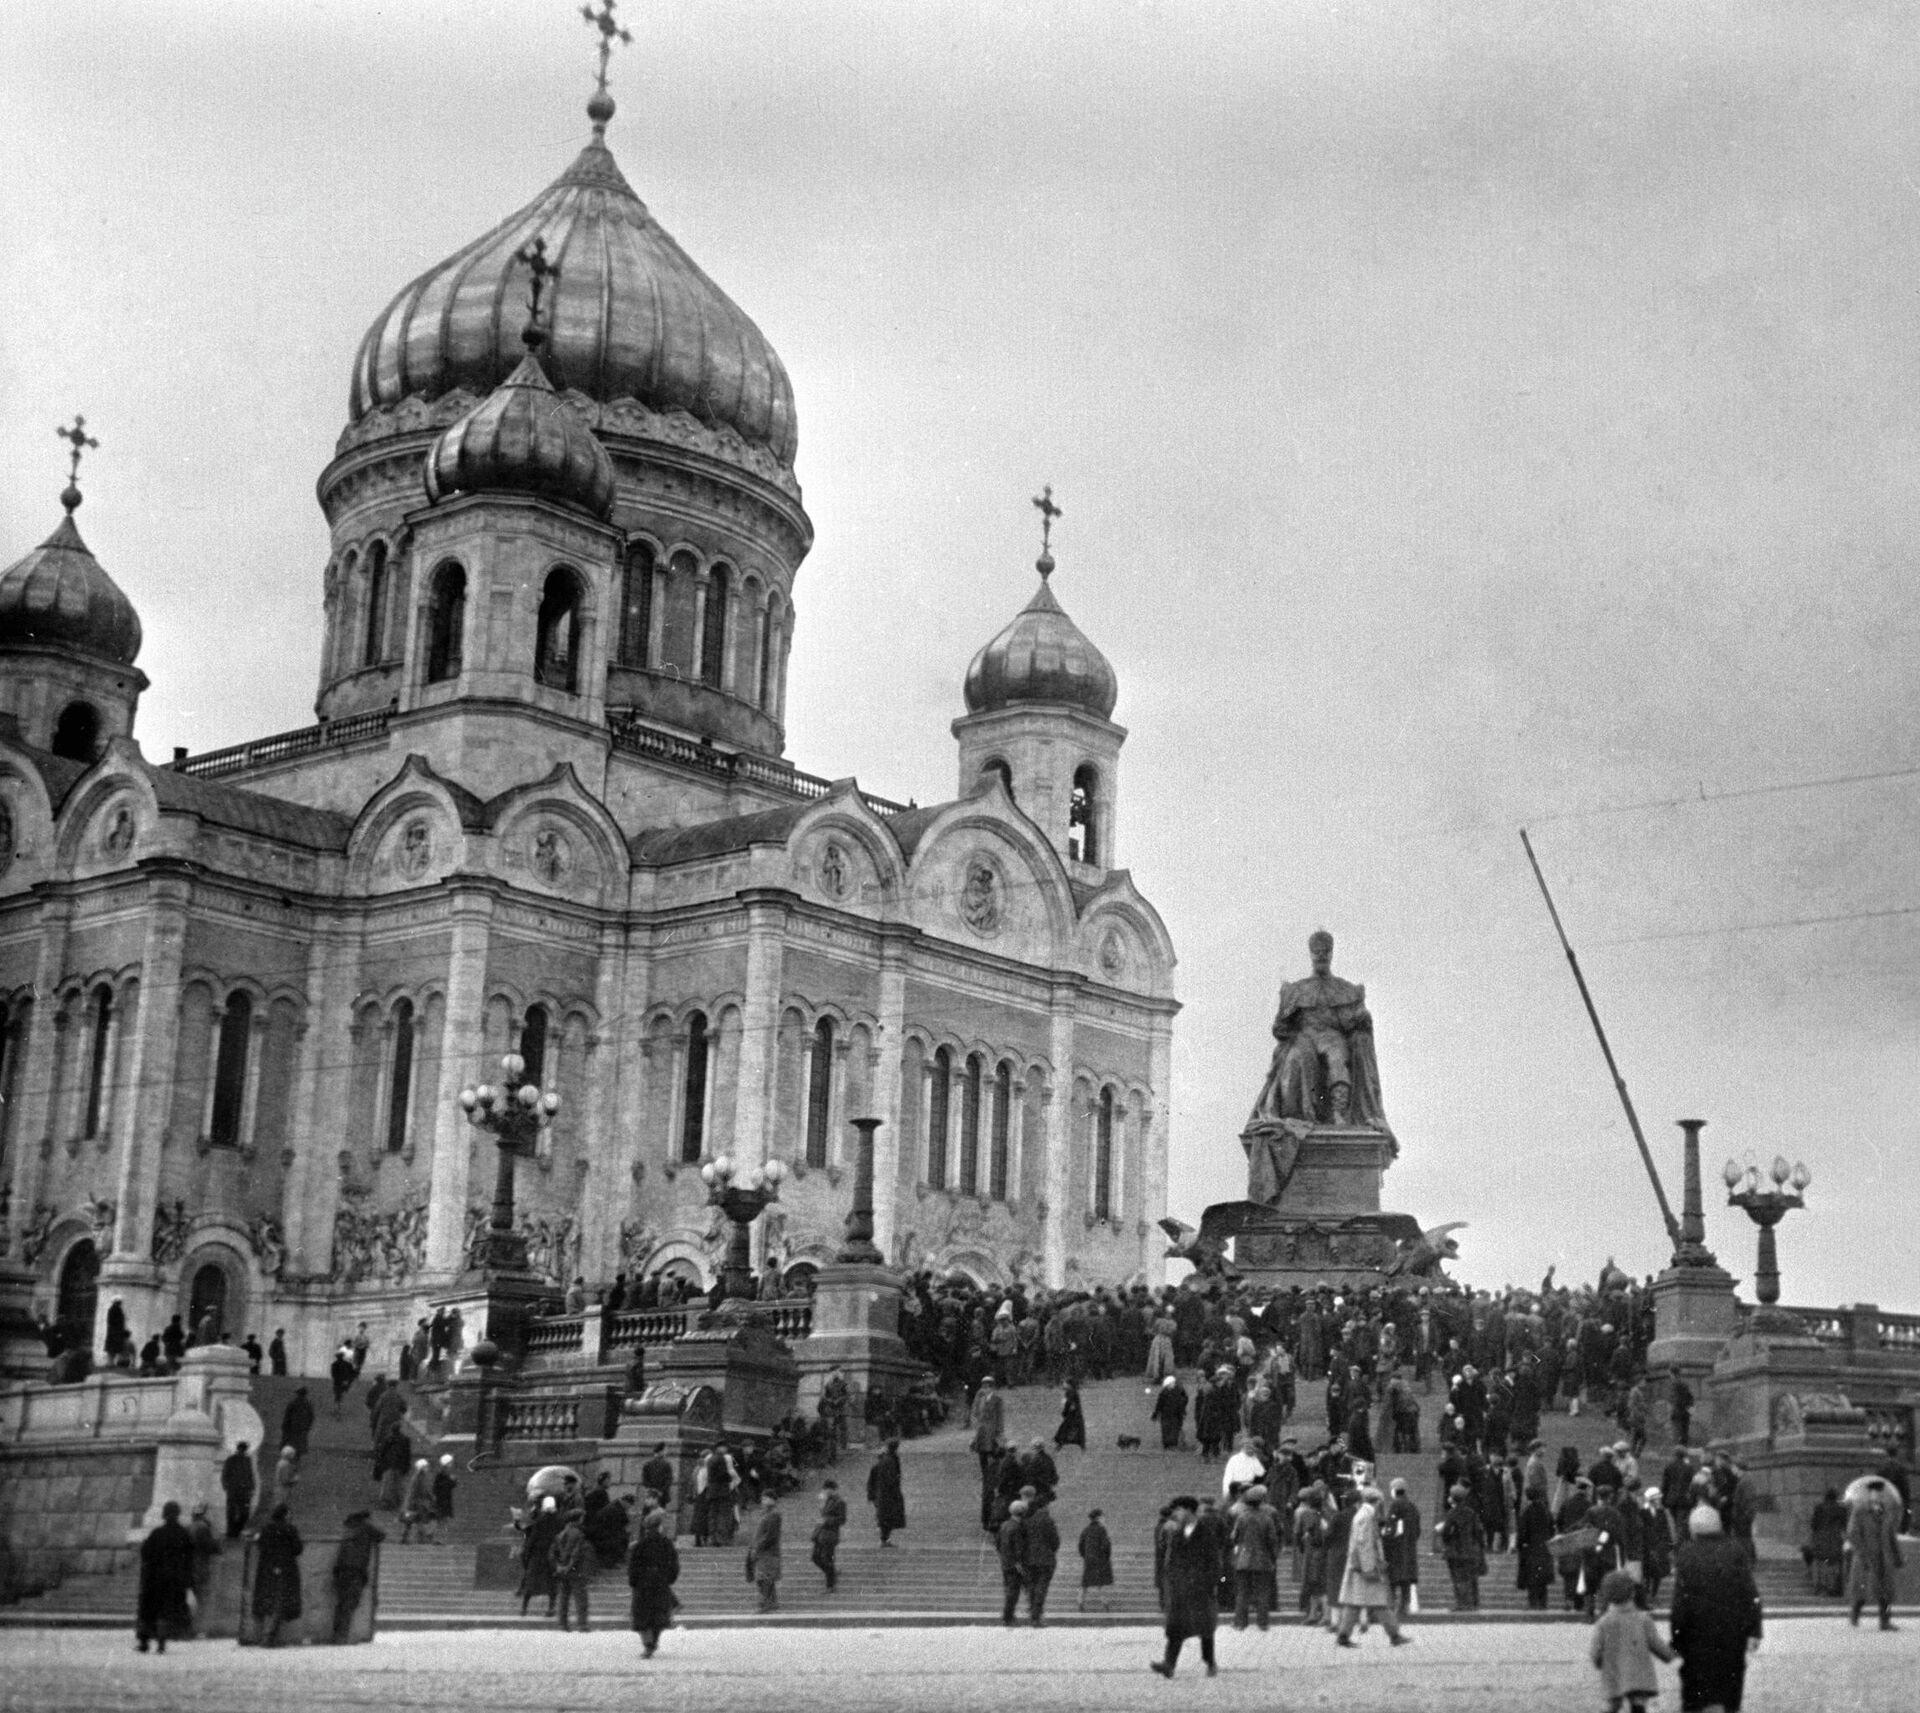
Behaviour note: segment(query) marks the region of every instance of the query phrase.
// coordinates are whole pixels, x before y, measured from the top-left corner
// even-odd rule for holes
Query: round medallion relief
[[[1125,972],[1127,965],[1127,950],[1124,938],[1117,929],[1108,929],[1101,941],[1098,956],[1099,965],[1103,973],[1111,978],[1117,978]]]
[[[1005,916],[1005,882],[996,865],[983,854],[968,858],[958,904],[960,916],[967,926],[982,936],[992,936],[1000,930]]]

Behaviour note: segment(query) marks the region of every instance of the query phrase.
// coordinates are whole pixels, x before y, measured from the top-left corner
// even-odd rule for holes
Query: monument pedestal
[[[1671,1265],[1657,1277],[1653,1286],[1655,1333],[1647,1353],[1650,1434],[1656,1442],[1671,1442],[1673,1382],[1684,1379],[1694,1399],[1689,1441],[1698,1446],[1718,1434],[1714,1402],[1709,1396],[1705,1381],[1739,1326],[1739,1306],[1734,1295],[1734,1278],[1711,1260]]]
[[[862,1442],[867,1398],[876,1392],[889,1397],[909,1390],[921,1367],[908,1353],[897,1329],[903,1284],[901,1277],[878,1264],[838,1262],[821,1267],[815,1275],[811,1332],[798,1351],[800,1405],[803,1411],[815,1410],[827,1373],[839,1367],[849,1387],[848,1432],[852,1443]]]
[[[1381,1212],[1383,1174],[1399,1150],[1391,1133],[1369,1126],[1312,1124],[1283,1119],[1252,1124],[1240,1139],[1249,1156],[1249,1199],[1269,1204],[1272,1215],[1261,1217],[1261,1230],[1234,1237],[1234,1263],[1255,1287],[1281,1290],[1319,1285],[1363,1286],[1379,1284],[1396,1252],[1396,1237],[1418,1228],[1407,1216]]]

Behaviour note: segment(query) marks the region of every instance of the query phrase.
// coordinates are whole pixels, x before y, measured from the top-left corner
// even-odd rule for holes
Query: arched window
[[[983,777],[990,776],[998,778],[1010,800],[1014,799],[1014,787],[1011,767],[1004,759],[996,757],[985,763],[981,770]]]
[[[1069,853],[1078,860],[1090,864],[1097,864],[1102,858],[1098,849],[1097,818],[1099,781],[1097,771],[1090,765],[1083,765],[1074,775],[1069,813]]]
[[[805,1156],[808,1166],[826,1166],[828,1159],[828,1143],[833,1055],[833,1024],[830,1018],[822,1017],[815,1026],[810,1047],[805,1132]]]
[[[935,1052],[931,1080],[928,1137],[927,1181],[933,1188],[945,1188],[947,1178],[948,1137],[952,1074],[952,1055],[945,1046]]]
[[[528,1009],[523,1022],[518,1051],[525,1064],[523,1075],[525,1081],[543,1086],[545,1061],[550,1029],[550,1018],[547,1009],[541,1005],[534,1005]]]
[[[96,709],[86,702],[77,701],[67,705],[58,717],[52,741],[52,753],[63,758],[90,763],[99,757],[100,717]]]
[[[621,607],[616,661],[624,665],[644,667],[650,664],[649,658],[655,559],[652,549],[642,541],[629,545],[623,567]]]
[[[992,1199],[1002,1201],[1008,1200],[1010,1114],[1012,1089],[1012,1065],[1003,1059],[998,1065],[993,1083],[990,1140],[989,1194]]]
[[[396,1005],[393,1016],[392,1048],[386,1133],[386,1148],[389,1153],[400,1153],[407,1146],[415,1044],[414,1008],[410,1000],[403,998]]]
[[[542,685],[569,692],[576,690],[580,595],[578,581],[570,570],[563,567],[554,569],[547,578],[537,618],[536,657],[536,681]]]
[[[707,1021],[703,1013],[695,1012],[689,1020],[683,1093],[684,1109],[680,1153],[682,1163],[698,1163],[703,1152],[705,1107],[708,1076],[709,1038]]]
[[[92,1240],[83,1240],[73,1246],[62,1263],[57,1283],[56,1322],[71,1343],[83,1348],[91,1346],[97,1304],[100,1255]]]
[[[366,610],[362,664],[367,667],[377,664],[385,658],[387,606],[388,602],[388,551],[385,543],[376,541],[368,551],[366,571]]]
[[[104,1109],[110,1065],[113,1006],[112,991],[103,983],[95,992],[88,1008],[91,1030],[88,1087],[83,1134],[89,1140],[98,1136]]]
[[[723,686],[731,585],[731,575],[726,565],[714,565],[706,583],[700,668],[700,681],[716,688]]]
[[[984,1074],[983,1061],[977,1053],[967,1058],[962,1086],[960,1166],[958,1187],[966,1194],[976,1194],[979,1188],[979,1148]]]
[[[755,704],[764,711],[770,706],[771,666],[775,645],[775,633],[779,615],[779,600],[777,595],[770,592],[765,606],[759,616],[757,656],[755,668]]]
[[[1096,1219],[1106,1220],[1112,1217],[1112,1186],[1115,1107],[1113,1091],[1110,1087],[1101,1090],[1096,1113],[1096,1127],[1093,1192],[1093,1212]]]
[[[16,1070],[24,1043],[26,1012],[24,1004],[18,1011],[0,1001],[0,1182],[7,1181],[6,1158],[12,1127],[11,1117],[14,1101]]]
[[[437,570],[433,579],[429,617],[429,635],[426,679],[431,683],[457,678],[462,671],[467,579],[463,568],[457,564],[447,564]]]
[[[215,1082],[209,1141],[220,1146],[239,1145],[252,1019],[251,997],[241,990],[228,996],[220,1027],[215,1065]]]
[[[201,1323],[209,1313],[213,1316],[215,1335],[221,1337],[225,1335],[229,1281],[225,1270],[217,1264],[209,1262],[196,1269],[190,1288],[188,1324],[190,1331],[196,1333]]]

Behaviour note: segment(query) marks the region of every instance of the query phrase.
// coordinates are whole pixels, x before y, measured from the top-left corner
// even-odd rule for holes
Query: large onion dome
[[[1024,610],[976,654],[965,676],[964,697],[970,713],[995,711],[1016,703],[1065,704],[1108,719],[1117,699],[1117,678],[1110,664],[1067,615],[1052,594],[1048,580],[1055,564],[1047,553],[1038,562],[1042,584]]]
[[[524,275],[516,268],[516,252],[538,237],[557,266],[543,363],[554,386],[604,403],[630,397],[656,412],[684,411],[766,450],[790,471],[798,441],[791,385],[780,359],[756,326],[660,227],[623,176],[597,133],[566,172],[528,205],[408,285],[371,325],[354,361],[350,418],[415,397],[431,402],[456,389],[487,394],[518,364]]]
[[[69,647],[121,666],[132,666],[142,645],[142,628],[135,608],[86,547],[72,517],[81,500],[78,488],[70,485],[61,496],[67,513],[51,536],[0,575],[0,644],[35,643]]]
[[[424,475],[428,498],[434,502],[458,494],[501,490],[534,494],[577,507],[604,521],[612,512],[616,478],[609,454],[579,415],[557,395],[531,349],[506,381],[440,435],[428,454]]]

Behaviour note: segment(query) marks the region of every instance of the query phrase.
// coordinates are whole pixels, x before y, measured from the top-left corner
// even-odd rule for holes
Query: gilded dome
[[[964,695],[969,713],[994,711],[1016,703],[1055,703],[1076,707],[1108,719],[1117,699],[1117,678],[1110,664],[1067,615],[1052,594],[1048,578],[1054,564],[1048,555],[1039,562],[1042,578],[1039,589],[1023,611],[976,654],[965,676]]]
[[[431,402],[456,389],[487,394],[519,364],[525,277],[514,261],[520,248],[539,237],[558,269],[546,318],[545,370],[556,388],[608,402],[630,397],[656,412],[683,410],[707,424],[731,429],[791,469],[798,438],[791,385],[781,360],[756,326],[659,226],[623,176],[598,134],[566,172],[528,205],[406,286],[371,325],[354,360],[350,418],[417,396]]]
[[[438,437],[428,455],[424,475],[428,498],[435,502],[457,494],[502,490],[534,494],[577,507],[604,521],[612,511],[616,479],[609,455],[579,414],[557,395],[532,350],[506,380]]]
[[[68,512],[51,536],[0,575],[0,644],[33,643],[66,646],[123,666],[132,666],[141,646],[142,628],[135,608],[86,547],[71,515],[80,502],[78,489],[70,486],[62,496]]]

